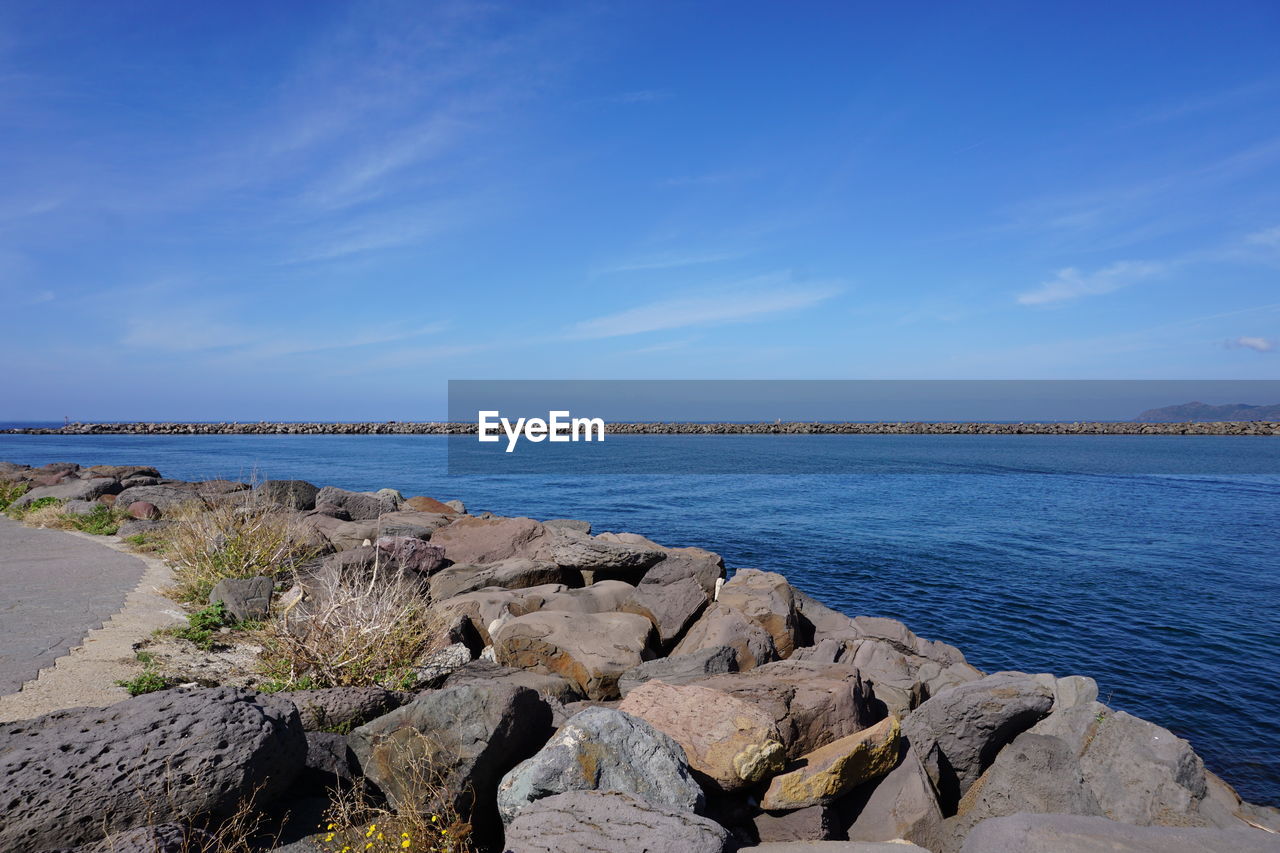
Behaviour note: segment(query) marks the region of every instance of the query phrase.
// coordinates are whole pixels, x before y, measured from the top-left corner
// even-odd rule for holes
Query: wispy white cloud
[[[1246,237],[1246,243],[1253,245],[1280,249],[1280,226],[1277,226],[1252,233]]]
[[[636,258],[594,270],[595,274],[602,274],[657,270],[718,263],[738,259],[747,256],[745,252],[725,252],[690,253],[686,254],[666,253]]]
[[[1040,284],[1037,288],[1017,295],[1016,300],[1021,305],[1033,306],[1051,304],[1079,298],[1084,296],[1110,293],[1166,271],[1168,265],[1163,263],[1130,261],[1121,261],[1089,274],[1073,267],[1060,270],[1054,278]]]
[[[841,292],[841,288],[833,285],[797,287],[780,277],[770,277],[764,280],[757,279],[734,288],[725,288],[700,294],[664,299],[615,313],[581,321],[568,329],[569,337],[577,339],[600,339],[682,328],[723,325],[760,319],[774,314],[811,307],[832,298]]]
[[[1277,340],[1256,336],[1242,336],[1226,342],[1226,346],[1231,349],[1249,349],[1260,353],[1273,352],[1277,347]]]

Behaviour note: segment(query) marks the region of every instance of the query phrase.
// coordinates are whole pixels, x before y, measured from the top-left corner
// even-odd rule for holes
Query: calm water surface
[[[1252,800],[1280,805],[1280,720],[1275,697],[1280,681],[1280,476],[1037,474],[1043,470],[1082,470],[1054,462],[1084,452],[1076,437],[1056,437],[1031,455],[1002,454],[996,474],[508,476],[447,476],[443,437],[315,436],[70,437],[0,436],[0,459],[37,465],[52,461],[155,464],[165,475],[187,479],[247,476],[303,479],[360,490],[394,487],[405,493],[463,499],[471,510],[542,518],[574,516],[592,521],[597,530],[634,530],[669,545],[698,545],[722,553],[730,567],[759,567],[783,572],[797,585],[844,612],[900,618],[920,634],[956,644],[983,670],[1013,669],[1093,676],[1108,704],[1167,726],[1192,742],[1207,764]],[[931,456],[942,466],[955,448],[901,437],[812,437],[815,454],[867,453],[867,440],[886,458]],[[1163,462],[1140,465],[1144,452],[1168,459],[1168,444],[1127,437],[1136,470],[1170,470]],[[1172,453],[1219,453],[1222,448],[1187,438]],[[738,452],[736,444],[708,445],[712,453]],[[769,452],[766,437],[751,452]]]

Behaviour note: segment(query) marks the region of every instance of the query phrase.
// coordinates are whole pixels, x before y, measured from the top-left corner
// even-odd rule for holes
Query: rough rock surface
[[[899,721],[891,717],[866,729],[839,739],[802,756],[797,763],[801,765],[773,778],[761,800],[761,807],[767,810],[789,810],[830,803],[862,784],[889,773],[897,763],[899,754]]]
[[[0,823],[0,850],[39,850],[94,841],[110,833],[174,819],[228,813],[236,807],[238,799],[260,785],[259,802],[266,802],[286,789],[302,768],[306,757],[306,738],[293,705],[275,698],[230,688],[168,690],[129,699],[109,707],[59,711],[39,718],[0,725],[0,777],[3,781],[4,816]]]
[[[745,670],[774,661],[779,657],[772,637],[766,630],[739,612],[720,603],[708,607],[671,652],[672,656],[688,654],[707,648],[728,645],[737,651],[740,670]]]
[[[642,616],[622,613],[574,613],[559,611],[540,611],[512,619],[501,626],[494,637],[495,660],[501,665],[561,675],[580,686],[589,699],[613,699],[619,696],[617,682],[622,673],[653,657],[652,624]]]
[[[376,687],[337,687],[311,690],[287,691],[274,694],[278,698],[290,701],[296,706],[302,726],[308,731],[351,727],[362,724],[381,716],[412,700],[412,694],[387,690]]]
[[[695,685],[677,686],[651,681],[632,691],[619,706],[619,710],[640,717],[675,740],[684,750],[691,767],[708,777],[725,791],[736,790],[763,780],[783,769],[785,750],[772,715],[751,703],[709,688]]]
[[[718,602],[739,612],[768,632],[773,641],[779,657],[785,659],[796,649],[798,618],[792,587],[781,574],[753,569],[739,569],[721,589],[717,598]]]
[[[443,548],[418,538],[407,536],[389,536],[385,535],[378,538],[374,545],[380,560],[385,560],[387,564],[418,575],[425,578],[438,571],[444,564],[444,552]]]
[[[314,506],[326,505],[343,509],[351,521],[371,520],[376,519],[382,514],[395,512],[399,507],[399,501],[385,490],[375,494],[353,492],[327,485],[314,496]]]
[[[492,661],[482,659],[473,661],[449,674],[444,680],[443,687],[475,685],[504,684],[525,687],[536,691],[545,698],[566,704],[584,699],[585,695],[578,684],[558,675],[525,670],[502,666]]]
[[[725,577],[725,569],[723,559],[717,553],[694,547],[665,549],[663,558],[647,570],[640,584],[665,585],[675,583],[684,578],[691,578],[697,581],[711,600],[714,596],[717,583]]]
[[[254,490],[262,500],[296,510],[307,511],[315,508],[317,495],[321,489],[307,481],[297,480],[266,480]]]
[[[253,578],[227,578],[220,581],[214,586],[208,597],[208,603],[223,602],[228,613],[238,621],[261,620],[268,618],[275,583],[271,577],[255,577]]]
[[[652,680],[657,680],[674,685],[693,683],[704,679],[708,676],[738,671],[737,651],[729,646],[716,646],[683,655],[661,658],[643,663],[623,673],[618,682],[620,692],[623,696],[642,684]]]
[[[502,779],[497,795],[498,807],[503,820],[508,823],[524,808],[536,800],[574,790],[624,791],[654,804],[683,812],[701,812],[704,802],[703,792],[692,776],[682,748],[673,740],[641,719],[616,710],[596,707],[584,710],[572,716],[537,754],[518,765]]]
[[[764,811],[754,815],[752,821],[756,837],[763,843],[776,842],[821,841],[842,838],[838,816],[834,808],[828,805],[816,805],[790,811]]]
[[[696,815],[665,808],[623,792],[573,791],[540,800],[520,813],[507,829],[507,849],[524,853],[655,853],[660,850],[674,853],[723,853],[731,848],[729,834],[716,823]]]
[[[481,519],[474,517],[463,517],[433,533],[432,542],[445,548],[446,556],[452,563],[462,565],[484,565],[517,557],[541,559],[547,531],[540,523],[528,518]]]
[[[875,842],[914,837],[942,821],[943,816],[929,777],[914,752],[907,748],[898,767],[882,779],[859,787],[840,801],[839,806],[848,838],[853,841]]]
[[[1018,814],[984,821],[970,833],[961,850],[965,853],[1140,853],[1273,853],[1280,849],[1280,836],[1249,829],[1234,830],[1170,827],[1141,827],[1096,817],[1049,814]]]
[[[402,505],[415,511],[447,515],[457,515],[457,509],[433,498],[425,496],[414,496],[405,500]]]
[[[176,821],[162,824],[142,827],[113,834],[102,840],[75,848],[71,853],[198,853],[217,849],[215,836],[203,830],[191,828]]]
[[[788,757],[793,760],[834,741],[862,730],[876,720],[870,706],[870,694],[856,669],[845,665],[788,660],[775,662],[752,670],[709,677],[696,683],[700,686],[715,689],[749,702],[771,716],[786,748]]]
[[[645,616],[654,624],[662,649],[671,649],[708,605],[708,599],[704,589],[694,577],[686,577],[667,584],[642,583],[632,590],[620,606],[620,610]]]
[[[81,500],[92,501],[105,494],[121,492],[121,486],[117,481],[107,478],[99,478],[82,480],[69,478],[52,485],[35,487],[12,502],[13,506],[20,508],[42,498],[51,497],[63,501]]]
[[[465,593],[491,587],[507,589],[522,589],[551,584],[568,584],[581,579],[568,571],[550,562],[517,557],[511,557],[489,565],[454,565],[437,572],[431,579],[431,595],[433,599],[442,601]]]
[[[431,811],[442,807],[435,798],[444,790],[452,801],[446,805],[472,820],[478,832],[495,829],[498,824],[495,795],[499,779],[515,765],[534,754],[551,734],[551,710],[533,689],[499,684],[486,686],[472,685],[425,692],[412,702],[353,731],[348,740],[363,772],[396,804]],[[433,779],[419,780],[408,768],[429,768]]]
[[[904,719],[902,729],[937,789],[944,813],[952,814],[964,794],[994,759],[998,751],[1049,713],[1053,703],[1052,677],[1002,672],[943,691],[919,707]]]

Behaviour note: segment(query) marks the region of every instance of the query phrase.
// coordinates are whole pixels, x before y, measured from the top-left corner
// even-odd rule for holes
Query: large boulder
[[[676,741],[684,750],[691,767],[705,776],[721,790],[733,791],[758,783],[782,770],[785,762],[785,751],[774,716],[754,704],[716,690],[696,685],[677,686],[651,681],[633,690],[617,709],[641,718]]]
[[[536,800],[574,790],[624,791],[654,804],[683,812],[701,812],[704,802],[703,791],[693,778],[683,750],[676,742],[641,719],[616,710],[597,707],[583,710],[569,719],[537,754],[518,765],[503,778],[497,796],[499,812],[507,824],[524,808]]]
[[[882,779],[862,785],[840,801],[841,822],[847,829],[847,838],[857,842],[886,842],[904,838],[914,838],[943,821],[943,815],[929,776],[913,751],[906,748],[899,766]]]
[[[1176,827],[1142,827],[1098,817],[1025,813],[982,821],[969,835],[961,849],[965,853],[1139,853],[1273,853],[1280,849],[1280,838],[1273,834],[1250,829],[1230,830]]]
[[[842,837],[837,811],[831,805],[821,804],[788,811],[762,811],[754,815],[752,822],[755,836],[763,843],[808,842],[838,839]],[[806,850],[806,846],[796,847],[796,853]],[[791,850],[793,845],[788,844],[780,849]],[[843,846],[832,850],[845,850]]]
[[[296,510],[313,510],[316,505],[316,497],[320,488],[304,480],[266,480],[257,486],[255,490],[256,496],[264,501]]]
[[[671,652],[672,656],[689,654],[703,649],[727,645],[733,647],[737,653],[739,666],[743,671],[776,660],[778,655],[773,638],[766,630],[740,612],[717,602],[707,608]]]
[[[546,699],[563,704],[580,701],[586,696],[579,684],[560,675],[506,667],[491,661],[481,659],[472,661],[449,674],[444,680],[442,687],[502,684],[525,687],[536,691]]]
[[[670,585],[687,578],[694,579],[703,589],[710,601],[714,596],[718,582],[725,577],[725,569],[723,559],[718,554],[694,547],[664,549],[662,559],[647,570],[639,584]]]
[[[657,805],[628,793],[596,791],[572,791],[540,800],[522,811],[509,826],[506,835],[507,849],[524,853],[651,853],[658,851],[686,853],[722,853],[732,849],[728,832],[712,821],[694,814]]]
[[[433,575],[431,581],[431,595],[434,600],[442,601],[469,592],[492,587],[507,589],[523,589],[550,584],[568,584],[580,582],[580,574],[562,568],[551,562],[518,557],[511,557],[493,564],[481,565],[453,565]],[[437,542],[432,547],[439,547]]]
[[[405,500],[401,505],[412,510],[420,512],[452,516],[457,514],[457,509],[428,496],[414,496]]]
[[[195,484],[185,483],[170,483],[144,486],[132,486],[117,493],[115,504],[121,507],[127,507],[136,502],[144,502],[154,505],[166,516],[183,505],[201,500],[201,496]]]
[[[694,577],[684,577],[667,584],[643,583],[630,591],[618,609],[644,616],[654,624],[661,647],[665,650],[671,649],[707,606],[709,601],[705,591]]]
[[[274,588],[274,580],[269,577],[255,577],[251,578],[225,578],[215,584],[208,597],[208,603],[213,604],[221,601],[230,615],[237,621],[263,620],[268,617]]]
[[[689,654],[657,659],[643,663],[623,673],[618,682],[620,692],[623,696],[642,684],[652,680],[657,680],[674,685],[693,683],[712,675],[738,671],[737,651],[729,646],[718,646],[699,650]]]
[[[619,580],[602,580],[584,587],[567,589],[559,593],[547,596],[540,609],[546,611],[552,610],[579,613],[608,613],[619,611],[635,590],[631,585]]]
[[[168,823],[147,826],[115,833],[99,841],[77,847],[70,853],[199,853],[219,850],[218,838],[208,831],[190,827],[178,822]]]
[[[1002,672],[943,691],[926,702],[904,719],[902,730],[928,773],[937,791],[945,814],[953,814],[962,796],[991,763],[1002,748],[1049,713],[1054,701],[1053,678],[1049,676],[1033,676],[1020,673]]]
[[[0,850],[39,850],[88,843],[112,833],[165,821],[230,814],[250,794],[263,804],[286,790],[305,764],[306,739],[294,705],[271,697],[230,688],[168,690],[128,699],[107,708],[84,708],[56,712],[30,720],[0,724],[0,774],[5,812],[0,822]]]
[[[543,528],[548,532],[548,557],[559,565],[590,573],[592,580],[620,579],[635,583],[642,577],[646,569],[663,559],[665,551],[641,537],[632,537],[606,533],[594,536],[566,527]]]
[[[353,686],[291,691],[283,691],[274,695],[278,698],[290,701],[296,706],[303,728],[308,731],[349,729],[377,718],[412,700],[413,694],[388,690],[378,687],[357,687]]]
[[[379,561],[419,576],[425,578],[435,574],[444,564],[444,550],[440,547],[416,537],[383,535],[378,538],[374,544]]]
[[[751,569],[739,569],[729,581],[723,585],[717,597],[718,602],[741,613],[769,633],[780,658],[788,658],[796,647],[798,619],[792,587],[781,574]]]
[[[505,666],[561,675],[579,685],[589,699],[614,699],[620,695],[617,685],[618,678],[627,670],[654,657],[653,627],[648,620],[635,614],[617,613],[579,613],[543,610],[511,619],[502,624],[493,639],[496,662]]]
[[[866,728],[877,720],[870,703],[870,694],[856,669],[840,664],[823,664],[792,660],[775,662],[749,671],[708,677],[696,683],[700,686],[717,690],[751,703],[771,716],[791,760],[798,760],[805,754]]]
[[[897,763],[899,755],[899,721],[890,717],[866,729],[838,739],[803,756],[796,762],[799,766],[773,778],[761,800],[761,808],[768,810],[790,810],[831,803],[860,785],[889,773]]]
[[[534,690],[507,685],[473,685],[425,692],[412,702],[353,731],[348,740],[364,775],[376,784],[397,807],[429,812],[450,811],[473,823],[482,842],[494,840],[483,836],[494,833],[499,823],[495,797],[499,779],[515,765],[534,754],[551,734],[551,709]]]
[[[457,565],[484,565],[514,558],[543,559],[546,553],[547,530],[539,523],[529,518],[494,518],[484,519],[468,516],[460,518],[433,533],[431,541],[444,548],[447,559]]]
[[[76,501],[93,501],[103,495],[120,493],[122,488],[119,482],[111,478],[78,479],[70,477],[60,481],[53,485],[35,487],[13,501],[13,507],[22,508],[37,500],[44,498],[54,498],[63,502]]]
[[[335,507],[344,511],[351,521],[373,520],[384,514],[396,512],[399,508],[400,502],[392,490],[383,490],[377,493],[352,492],[332,486],[327,486],[319,490],[314,497],[314,507],[324,506]]]
[[[546,584],[540,586],[514,590],[494,587],[454,596],[433,605],[433,609],[442,614],[461,615],[470,621],[486,646],[492,643],[492,631],[510,619],[540,610],[548,597],[564,591],[568,588],[560,584]]]

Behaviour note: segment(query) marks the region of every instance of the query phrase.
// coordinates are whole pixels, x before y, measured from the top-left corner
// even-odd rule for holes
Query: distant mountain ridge
[[[1266,405],[1231,404],[1216,406],[1199,402],[1189,403],[1146,410],[1133,421],[1151,423],[1216,422],[1223,421],[1280,421],[1280,404]]]

